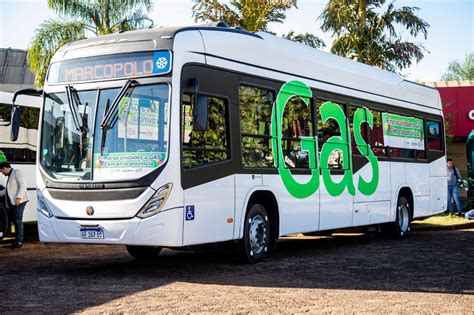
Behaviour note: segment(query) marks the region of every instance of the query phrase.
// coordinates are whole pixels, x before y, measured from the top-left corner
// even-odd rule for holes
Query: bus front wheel
[[[244,261],[254,264],[264,260],[268,252],[270,241],[270,225],[266,209],[261,204],[249,205],[249,209],[246,214],[244,228],[244,234],[242,239],[240,240],[239,247],[240,254]]]
[[[141,246],[137,246],[127,245],[126,247],[129,254],[136,259],[142,260],[147,259],[151,259],[157,257],[161,251],[162,247]]]

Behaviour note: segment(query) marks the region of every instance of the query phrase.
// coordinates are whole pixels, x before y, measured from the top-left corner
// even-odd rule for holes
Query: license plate
[[[104,237],[104,233],[102,228],[96,227],[98,228],[81,228],[80,231],[80,235],[82,239],[103,239]]]

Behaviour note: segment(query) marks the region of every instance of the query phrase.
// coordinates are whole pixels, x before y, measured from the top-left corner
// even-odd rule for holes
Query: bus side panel
[[[371,181],[373,172],[370,164],[367,164],[354,175],[353,179],[356,190],[356,194],[354,197],[354,209],[352,226],[357,226],[381,223],[390,221],[390,202],[391,198],[390,163],[388,162],[379,162],[379,178],[377,188],[373,194],[368,196],[363,194],[358,191],[357,186],[361,177],[367,182]],[[368,204],[373,203],[369,207]]]
[[[447,209],[447,185],[446,156],[441,158],[429,164],[430,182],[430,208],[429,214],[431,215],[443,212]]]
[[[424,163],[405,163],[406,177],[406,183],[411,189],[413,193],[414,201],[414,211],[413,218],[429,215],[429,192],[430,188],[429,173],[429,165]]]
[[[398,199],[398,195],[402,187],[406,186],[405,177],[405,163],[401,162],[391,162],[391,174],[390,178],[392,191],[391,192],[391,210],[390,221],[396,221],[396,210]]]
[[[352,215],[354,207],[353,203],[354,199],[352,195],[348,192],[347,187],[339,196],[332,196],[328,191],[321,175],[320,196],[320,215],[319,230],[328,230],[332,229],[350,227],[353,221]],[[331,175],[332,180],[335,184],[341,182],[343,175]]]
[[[263,175],[263,184],[266,186],[270,186],[278,198],[280,217],[280,235],[284,235],[288,234],[297,233],[309,232],[318,230],[319,208],[319,190],[307,198],[301,199],[293,197],[284,185],[280,175]],[[301,183],[307,183],[310,179],[310,175],[294,175],[295,180]]]
[[[244,224],[243,220],[244,220],[246,213],[249,198],[251,197],[252,191],[258,190],[258,187],[261,187],[263,183],[263,175],[245,174],[236,174],[235,177],[235,221],[233,237],[235,239],[239,239],[243,237],[242,233]]]
[[[233,174],[207,183],[184,190],[184,223],[183,246],[190,245],[225,241],[233,239],[235,214],[234,207],[234,190],[235,186]]]

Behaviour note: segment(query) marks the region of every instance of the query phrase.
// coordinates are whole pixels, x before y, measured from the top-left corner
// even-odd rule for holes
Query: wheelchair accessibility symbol
[[[195,216],[195,209],[194,205],[188,205],[187,207],[186,205],[186,210],[185,215],[186,221],[189,221],[194,220]]]

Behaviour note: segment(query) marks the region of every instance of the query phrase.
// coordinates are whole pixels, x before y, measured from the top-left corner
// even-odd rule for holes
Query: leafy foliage
[[[316,36],[310,33],[300,34],[294,35],[294,31],[290,31],[289,33],[282,35],[283,38],[297,42],[301,43],[314,48],[321,48],[326,46],[323,40]]]
[[[447,72],[441,77],[441,80],[448,81],[457,81],[470,80],[474,80],[474,53],[466,54],[465,59],[463,62],[456,60],[449,63]]]
[[[229,5],[222,3],[218,0],[194,0],[193,11],[193,15],[196,21],[211,22],[218,22],[223,21],[232,27],[240,27],[250,32],[262,31],[271,33],[268,26],[271,23],[283,23],[286,18],[286,12],[293,7],[297,7],[297,0],[232,0]],[[308,33],[297,35],[292,31],[282,37],[284,38],[305,44],[312,47],[324,47],[323,41],[316,36]]]
[[[70,42],[86,38],[87,32],[97,35],[104,35],[124,30],[122,31],[153,27],[153,21],[145,14],[152,9],[152,0],[48,0],[48,6],[59,14],[61,18],[45,20],[36,31],[28,52],[28,62],[29,66],[36,76],[35,83],[38,87],[43,85],[49,64],[52,57],[60,47]]]
[[[425,49],[422,44],[406,41],[402,37],[398,29],[407,30],[412,37],[422,35],[426,40],[429,24],[414,14],[420,9],[416,7],[407,7],[395,8],[394,1],[386,5],[387,0],[330,0],[319,18],[323,22],[322,31],[331,31],[336,38],[331,49],[332,53],[360,61],[367,64],[391,71],[401,70],[411,65],[415,59],[417,63],[424,57],[423,53]]]

